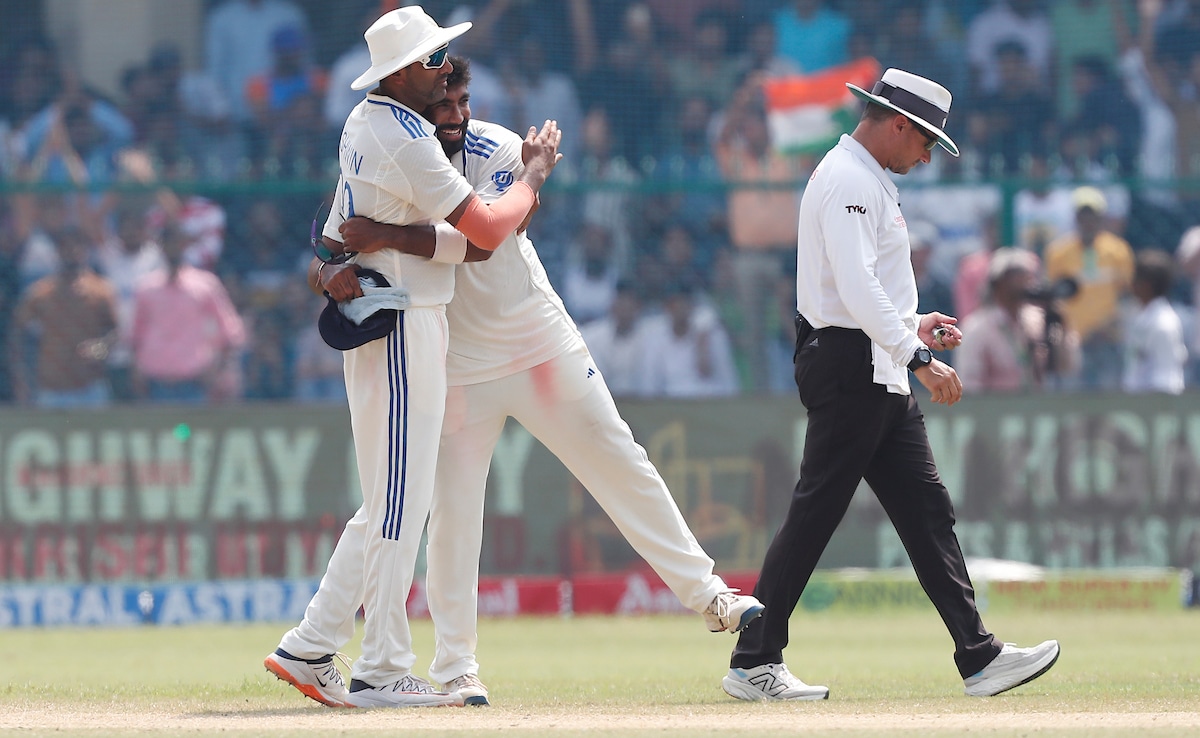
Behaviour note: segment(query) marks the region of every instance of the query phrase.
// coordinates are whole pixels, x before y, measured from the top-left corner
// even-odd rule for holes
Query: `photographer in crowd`
[[[966,391],[979,392],[1031,392],[1055,387],[1056,379],[1073,375],[1080,366],[1080,344],[1078,334],[1065,324],[1056,307],[1057,300],[1071,296],[1075,285],[1068,279],[1048,286],[1037,285],[1038,259],[1032,252],[1015,248],[999,248],[991,255],[988,274],[988,302],[963,321],[961,329],[969,338],[955,352],[955,367]]]

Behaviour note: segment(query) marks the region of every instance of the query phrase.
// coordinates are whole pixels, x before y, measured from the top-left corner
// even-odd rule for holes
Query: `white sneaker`
[[[326,705],[336,707],[347,707],[348,692],[342,675],[334,662],[334,654],[311,660],[300,659],[280,648],[265,658],[264,665],[268,671],[281,680],[289,683],[307,697]],[[335,655],[348,665],[346,657],[340,654]]]
[[[1036,646],[1029,648],[1019,648],[1009,643],[1004,644],[1001,652],[983,670],[964,680],[965,695],[981,697],[993,696],[1036,679],[1050,669],[1055,663],[1060,653],[1060,646],[1056,640],[1047,640]]]
[[[463,706],[463,699],[459,694],[439,691],[425,679],[409,674],[395,682],[379,687],[375,687],[356,679],[352,680],[347,700],[348,707],[414,707]]]
[[[706,624],[711,632],[722,632],[728,630],[734,632],[740,631],[750,622],[761,615],[765,608],[755,597],[735,594],[740,590],[728,589],[717,594],[703,613]]]
[[[722,681],[722,686],[725,692],[735,698],[748,701],[783,701],[788,700],[807,701],[828,699],[829,687],[817,685],[808,685],[790,673],[785,663],[763,665],[747,669],[731,668]]]
[[[490,704],[488,698],[488,690],[476,674],[464,674],[446,683],[443,688],[449,693],[457,693],[462,697],[464,705],[473,706],[486,706]]]

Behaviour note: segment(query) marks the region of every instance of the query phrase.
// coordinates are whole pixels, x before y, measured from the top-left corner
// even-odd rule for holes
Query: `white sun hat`
[[[371,67],[350,84],[353,90],[366,89],[380,80],[440,49],[472,27],[470,22],[460,23],[449,28],[442,28],[419,6],[408,6],[386,13],[373,23],[364,35],[370,53]]]
[[[908,117],[937,137],[939,144],[954,157],[960,156],[956,145],[944,131],[953,96],[946,88],[926,78],[895,68],[888,68],[870,92],[850,83],[845,84],[856,96],[894,110]]]

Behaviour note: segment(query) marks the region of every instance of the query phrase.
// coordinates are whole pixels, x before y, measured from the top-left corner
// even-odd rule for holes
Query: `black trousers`
[[[921,413],[913,396],[893,394],[872,381],[871,341],[862,331],[834,328],[811,331],[800,329],[796,352],[795,377],[801,400],[808,412],[808,427],[799,479],[787,514],[767,552],[754,594],[766,607],[764,614],[743,630],[731,659],[731,667],[744,668],[783,661],[782,651],[788,642],[788,622],[830,538],[844,516],[860,480],[866,479],[898,532],[922,586],[940,614],[954,640],[956,665],[963,678],[977,673],[1000,652],[1002,645],[983,626],[957,537],[953,531],[954,513],[950,497],[937,472]]]

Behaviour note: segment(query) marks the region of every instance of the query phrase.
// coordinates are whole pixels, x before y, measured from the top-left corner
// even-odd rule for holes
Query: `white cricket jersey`
[[[797,260],[797,309],[816,329],[832,326],[863,330],[873,342],[874,381],[899,394],[910,394],[907,366],[917,349],[925,345],[916,334],[918,294],[911,262],[907,225],[900,209],[897,188],[875,158],[854,138],[844,134],[818,165],[804,191],[800,208]]]
[[[487,261],[458,264],[454,298],[447,308],[450,336],[447,363],[448,384],[452,386],[482,383],[525,371],[582,344],[582,337],[550,283],[532,242],[523,234],[510,234]],[[484,121],[470,120],[463,150],[451,158],[484,202],[496,201],[522,174],[522,138],[501,126]]]
[[[435,127],[414,111],[390,98],[370,93],[349,115],[344,127],[339,148],[340,176],[333,204],[323,235],[341,241],[337,228],[344,220],[357,215],[380,222],[398,225],[425,224],[443,220],[472,192],[472,188],[449,161],[435,135]],[[409,290],[412,307],[427,307],[447,304],[454,293],[454,266],[388,249],[374,253],[358,255],[353,262],[384,274],[393,286],[403,286]]]

